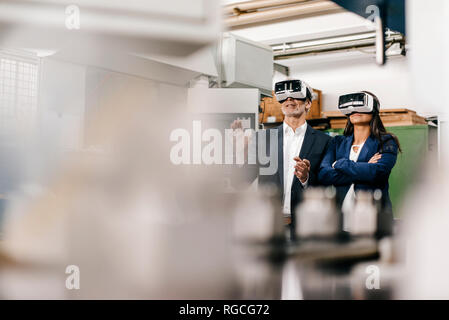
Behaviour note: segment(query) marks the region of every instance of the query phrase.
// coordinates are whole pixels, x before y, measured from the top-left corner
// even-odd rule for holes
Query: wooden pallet
[[[415,111],[409,109],[401,108],[396,109],[381,109],[380,116],[384,126],[390,127],[393,126],[404,126],[422,124],[427,124],[426,120],[422,117],[417,115]],[[336,129],[345,128],[347,120],[347,117],[338,111],[326,111],[322,112],[322,116],[330,119],[330,124],[331,128]]]

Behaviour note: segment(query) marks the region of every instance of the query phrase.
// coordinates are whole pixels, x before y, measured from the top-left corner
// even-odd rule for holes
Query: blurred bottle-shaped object
[[[404,276],[402,263],[404,247],[403,239],[389,237],[385,237],[377,242],[379,258],[371,261],[362,261],[352,267],[350,277],[351,295],[352,299],[363,300],[394,299],[398,285]],[[373,198],[376,198],[375,193]]]
[[[235,210],[234,219],[234,236],[237,241],[248,241],[265,242],[285,240],[285,230],[283,222],[283,216],[281,210],[281,206],[276,187],[271,185],[264,185],[259,187],[257,192],[250,191],[242,193]]]
[[[335,189],[331,188],[309,188],[304,193],[304,200],[298,207],[296,211],[297,220],[296,229],[296,234],[299,238],[322,237],[332,237],[337,236],[339,229],[339,216],[337,212],[334,197],[335,199]]]
[[[285,257],[285,229],[278,190],[274,185],[260,185],[257,192],[251,191],[239,193],[234,209],[233,222],[234,254],[233,259],[237,278],[239,282],[240,294],[239,298],[246,299],[280,299],[282,289],[282,270]]]
[[[377,219],[378,211],[376,207],[373,202],[373,197],[372,193],[364,191],[358,191],[355,199],[355,203],[352,209],[348,210],[343,213],[345,230],[346,231],[355,236],[371,236],[375,234],[377,227]]]

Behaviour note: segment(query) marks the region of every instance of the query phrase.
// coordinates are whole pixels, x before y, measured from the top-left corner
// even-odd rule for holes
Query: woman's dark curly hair
[[[400,144],[398,138],[393,134],[387,132],[384,126],[380,117],[378,109],[374,109],[373,116],[370,122],[370,130],[372,135],[379,141],[381,150],[383,150],[383,146],[386,140],[390,140],[383,137],[390,136],[394,140],[398,147],[398,150],[401,152]],[[349,119],[348,115],[348,120],[343,134],[346,136],[353,134],[354,130],[354,126]],[[377,104],[380,110],[380,103],[377,97],[372,93],[368,91],[361,91],[371,95]]]

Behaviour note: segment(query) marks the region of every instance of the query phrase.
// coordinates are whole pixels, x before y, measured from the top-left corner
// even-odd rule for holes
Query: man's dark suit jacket
[[[315,186],[319,185],[318,176],[321,162],[326,152],[331,137],[325,133],[314,129],[309,125],[307,123],[307,127],[302,146],[298,156],[302,159],[306,159],[310,161],[311,167],[308,180],[308,186]],[[284,134],[283,125],[267,130],[278,130],[278,169],[276,173],[272,175],[259,175],[259,184],[270,183],[275,184],[278,188],[281,195],[283,196],[284,184],[284,159],[283,142]],[[294,227],[295,223],[295,209],[302,199],[302,195],[304,189],[298,178],[294,175],[291,192],[291,202],[292,224]],[[267,146],[266,151],[270,150],[269,146]],[[269,143],[269,139],[267,139],[267,144]],[[269,133],[265,136],[269,137]]]
[[[302,159],[306,159],[310,161],[311,167],[308,180],[308,186],[315,186],[319,185],[318,178],[318,174],[321,162],[326,152],[326,150],[331,139],[331,137],[325,133],[314,129],[308,124],[301,149],[298,156]],[[266,151],[268,157],[270,150],[270,130],[277,130],[277,139],[278,167],[276,172],[271,175],[259,175],[259,185],[267,184],[271,184],[277,187],[281,202],[283,201],[284,179],[284,162],[283,141],[284,135],[283,124],[274,128],[268,129],[265,136],[266,140]],[[295,209],[302,199],[302,194],[304,189],[298,178],[294,175],[292,184],[291,195],[292,228],[295,228]],[[260,139],[259,133],[256,139]],[[259,165],[253,165],[258,169]],[[240,179],[242,179],[242,175],[240,173]],[[253,174],[256,170],[252,170]],[[244,174],[248,177],[248,173]],[[251,179],[254,180],[255,176]]]

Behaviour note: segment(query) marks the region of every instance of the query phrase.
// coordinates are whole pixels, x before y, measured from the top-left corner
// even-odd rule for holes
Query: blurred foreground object
[[[109,1],[105,0],[87,0],[77,1],[75,5],[72,1],[36,0],[28,1],[16,0],[0,0],[0,47],[23,49],[34,52],[41,57],[51,57],[60,61],[89,66],[93,66],[122,73],[179,85],[185,85],[193,78],[202,73],[216,77],[216,70],[210,48],[220,37],[221,29],[221,21],[219,13],[219,2],[215,0],[195,0],[187,3],[181,0],[169,0],[162,5],[156,0]]]
[[[363,235],[372,236],[376,231],[377,221],[377,217],[378,213],[376,207],[374,206],[372,193],[363,191],[357,191],[354,206],[348,210],[343,212],[344,221],[343,226],[344,230],[349,232],[353,235]]]
[[[308,188],[304,193],[304,200],[295,211],[298,218],[298,223],[296,227],[296,234],[299,238],[322,237],[332,238],[337,236],[340,230],[340,222],[341,218],[337,211],[335,204],[335,189],[329,188]]]
[[[449,193],[449,186],[448,182],[449,172],[446,167],[438,168],[432,167],[425,170],[420,180],[409,195],[408,200],[404,207],[404,226],[400,234],[403,244],[405,268],[397,297],[401,299],[449,299],[449,276],[447,271],[449,267],[449,253],[446,247],[449,242],[449,203],[446,197]]]
[[[150,87],[145,80],[134,79],[122,83],[119,89],[108,91],[104,103],[108,107],[100,108],[86,134],[88,141],[96,142],[90,148],[73,152],[53,173],[47,188],[34,198],[18,199],[18,204],[9,208],[5,218],[4,237],[1,249],[4,256],[11,261],[0,269],[0,294],[2,298],[109,299],[113,298],[158,299],[218,299],[233,298],[234,286],[231,255],[231,216],[229,212],[234,201],[223,196],[221,185],[217,184],[220,174],[218,169],[189,166],[174,166],[170,161],[170,148],[169,137],[172,129],[189,125],[181,105],[171,104],[171,108],[158,108],[166,99],[161,100],[156,86]],[[80,271],[80,290],[65,289],[66,268],[70,265],[78,266]],[[148,119],[152,119],[152,125],[148,126]]]
[[[8,47],[22,47],[48,49],[57,49],[61,55],[76,54],[80,57],[93,54],[92,48],[103,49],[106,54],[110,50],[126,51],[128,53],[141,54],[158,53],[185,56],[206,45],[216,40],[221,30],[219,11],[219,2],[212,0],[194,0],[187,2],[180,0],[170,0],[161,5],[159,1],[151,0],[146,1],[134,0],[124,2],[117,0],[81,0],[76,2],[65,0],[34,0],[30,1],[16,0],[1,0],[0,5],[0,23],[1,27],[0,42]],[[70,49],[76,52],[70,53]]]
[[[406,269],[396,297],[403,299],[449,299],[449,276],[447,272],[449,265],[449,254],[446,247],[449,240],[449,203],[447,197],[449,193],[449,171],[447,165],[449,158],[449,114],[445,103],[449,98],[448,83],[449,77],[449,66],[447,58],[449,51],[449,38],[446,36],[442,38],[437,35],[430,35],[421,28],[424,22],[427,28],[437,30],[446,35],[449,31],[449,2],[442,0],[433,1],[431,7],[419,0],[409,0],[406,7],[407,13],[407,29],[410,45],[413,49],[410,54],[410,66],[416,103],[421,109],[438,116],[439,134],[439,166],[430,161],[426,161],[422,170],[417,170],[417,178],[413,189],[408,196],[403,208],[405,224],[400,234],[403,239]],[[428,43],[438,43],[438,50],[429,47]]]

